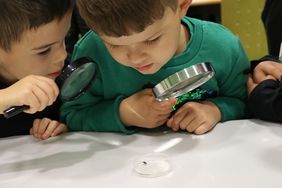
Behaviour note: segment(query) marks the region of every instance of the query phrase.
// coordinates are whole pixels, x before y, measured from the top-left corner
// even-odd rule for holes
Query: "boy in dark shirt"
[[[282,122],[282,109],[281,111],[282,103],[282,85],[281,81],[282,69],[282,64],[276,59],[272,57],[265,57],[253,65],[253,70],[252,75],[249,76],[248,82],[248,86],[249,98],[248,103],[250,114],[253,118],[257,118],[265,120],[278,122]]]
[[[282,55],[282,46],[281,42],[282,36],[282,29],[281,18],[282,14],[281,10],[282,6],[282,0],[266,0],[264,9],[262,13],[262,20],[264,24],[267,36],[268,46],[270,56],[266,56],[261,59],[256,61],[252,61],[251,67],[252,73],[249,77],[248,81],[248,85],[249,97],[248,104],[250,112],[251,117],[258,118],[265,120],[282,122],[282,113],[281,109],[282,105],[282,85],[281,81],[282,69],[281,59]],[[278,51],[280,46],[280,52]],[[280,61],[278,60],[280,57]]]
[[[64,65],[64,61],[67,55],[65,48],[64,39],[70,27],[70,22],[73,6],[73,0],[1,0],[0,5],[1,9],[0,14],[0,107],[0,137],[28,134],[29,132],[40,139],[45,139],[51,136],[54,136],[66,130],[66,126],[58,121],[58,101],[55,102],[59,92],[58,88],[54,81],[55,77],[59,75]],[[12,106],[21,106],[27,104],[30,108],[23,113],[7,120],[3,115],[3,111]]]

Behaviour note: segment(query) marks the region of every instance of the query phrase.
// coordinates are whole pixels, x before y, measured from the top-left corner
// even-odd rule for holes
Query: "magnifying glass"
[[[58,86],[60,90],[60,92],[59,96],[62,101],[69,101],[77,98],[81,96],[87,89],[90,85],[91,82],[95,80],[97,74],[98,68],[96,64],[91,60],[89,58],[83,57],[82,57],[71,63],[64,68],[62,72],[55,80],[55,81]],[[14,106],[7,109],[3,112],[4,117],[8,119],[24,111],[25,110],[29,109],[29,105],[25,105],[21,106]]]
[[[171,75],[153,87],[153,92],[156,98],[156,100],[161,101],[167,100],[173,98],[179,98],[184,95],[197,88],[205,83],[209,80],[215,75],[215,71],[210,63],[206,62],[205,62],[193,65]],[[204,95],[209,94],[208,91],[206,92],[200,92],[198,93],[198,97],[200,96],[199,94]],[[210,94],[214,95],[214,92]],[[188,97],[187,95],[186,98]]]

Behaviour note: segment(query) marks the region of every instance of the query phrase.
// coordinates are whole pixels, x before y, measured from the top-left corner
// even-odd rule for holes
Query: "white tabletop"
[[[162,130],[151,132],[145,132],[127,136],[119,134],[107,133],[69,133],[44,141],[39,141],[30,136],[15,137],[0,139],[0,188],[7,188],[60,188],[95,188],[106,188],[110,187],[125,188],[218,188],[282,188],[282,125],[255,120],[243,120],[241,121],[232,121],[220,124],[208,134],[198,136],[186,133],[176,133]],[[146,178],[138,176],[133,170],[133,164],[137,157],[150,153],[162,153],[170,158],[172,165],[172,170],[169,174],[156,178]]]

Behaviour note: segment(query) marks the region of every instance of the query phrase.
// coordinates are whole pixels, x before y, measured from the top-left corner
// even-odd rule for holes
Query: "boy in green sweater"
[[[239,39],[222,26],[217,24],[185,17],[192,0],[107,0],[78,0],[77,3],[82,16],[92,31],[87,34],[78,42],[74,51],[73,60],[85,56],[92,58],[98,64],[99,70],[98,77],[85,94],[77,100],[65,103],[61,109],[61,116],[70,130],[97,131],[108,131],[130,133],[134,132],[136,127],[149,128],[154,128],[165,124],[173,130],[186,130],[191,133],[200,134],[208,132],[220,121],[243,118],[245,111],[245,100],[247,96],[245,83],[247,76],[243,73],[249,69],[249,61],[240,43]],[[174,73],[190,66],[202,62],[210,62],[216,71],[216,75],[201,87],[217,91],[218,96],[208,100],[197,102],[188,102],[184,105],[171,117],[170,116],[175,99],[162,102],[156,101],[151,89],[142,89],[149,83],[154,85]]]

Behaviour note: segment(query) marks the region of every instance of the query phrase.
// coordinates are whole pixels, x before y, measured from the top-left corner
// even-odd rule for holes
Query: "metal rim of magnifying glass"
[[[94,61],[87,57],[82,57],[74,61],[65,67],[59,77],[56,78],[56,82],[60,89],[63,85],[66,79],[78,68],[85,64],[89,63],[93,63],[95,66],[95,72],[94,72],[92,77],[89,81],[84,87],[80,89],[78,93],[72,97],[71,97],[67,99],[62,97],[61,92],[60,95],[60,99],[63,101],[69,101],[80,97],[89,86],[91,85],[92,81],[94,81],[97,75],[98,69],[98,68]]]
[[[88,88],[91,84],[96,78],[98,70],[98,68],[94,61],[93,62],[90,58],[84,57],[82,57],[73,62],[72,62],[65,67],[64,67],[62,72],[55,80],[56,83],[60,89],[60,91],[62,87],[65,82],[74,71],[78,68],[85,64],[90,63],[94,64],[95,68],[92,76],[87,84],[79,90],[77,94],[67,99],[62,97],[61,90],[60,93],[60,99],[63,101],[69,101],[77,98],[81,96]],[[20,113],[29,108],[29,106],[25,105],[21,106],[13,106],[3,111],[3,114],[6,119],[10,118]]]
[[[182,95],[200,86],[209,80],[215,75],[215,71],[210,63],[206,62],[202,62],[204,63],[195,64],[171,75],[159,83],[153,88],[153,92],[155,96],[158,101],[162,101],[177,97]]]

